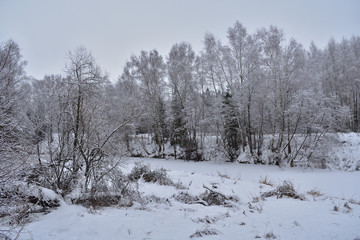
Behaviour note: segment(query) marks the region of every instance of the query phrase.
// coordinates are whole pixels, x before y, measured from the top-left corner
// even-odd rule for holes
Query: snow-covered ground
[[[25,226],[19,239],[53,240],[101,239],[217,239],[360,239],[360,172],[348,172],[332,170],[289,168],[283,169],[273,166],[247,165],[235,163],[187,162],[180,160],[147,159],[131,158],[126,166],[125,172],[130,170],[136,162],[143,162],[150,165],[151,169],[165,168],[169,177],[175,182],[181,182],[187,189],[178,189],[172,186],[162,186],[156,183],[147,183],[139,181],[139,192],[146,203],[136,203],[133,207],[104,208],[99,210],[91,211],[81,206],[62,202],[61,207],[46,215],[39,215],[35,221]],[[193,196],[198,196],[206,191],[203,186],[238,200],[232,202],[232,207],[224,206],[205,206],[199,203],[187,204],[177,201],[174,197],[184,191]],[[285,181],[292,182],[297,193],[302,194],[306,197],[305,201],[287,197],[278,198],[275,196],[261,199],[260,194],[272,190]]]
[[[338,166],[338,169],[348,170],[349,171],[353,171],[360,168],[360,133],[355,133],[337,133],[336,135],[338,139],[336,144],[328,151],[329,160],[333,162],[333,166]]]

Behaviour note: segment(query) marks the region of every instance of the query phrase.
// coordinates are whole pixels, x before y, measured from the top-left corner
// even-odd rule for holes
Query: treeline
[[[286,41],[283,32],[276,27],[263,28],[251,35],[240,23],[236,22],[227,32],[228,44],[223,44],[211,34],[205,34],[203,50],[197,55],[189,43],[176,43],[171,49],[169,54],[164,58],[155,50],[147,52],[143,51],[138,55],[131,56],[121,76],[114,87],[114,91],[121,95],[128,94],[126,99],[146,109],[147,114],[142,116],[136,121],[131,134],[148,133],[152,135],[158,147],[159,156],[164,149],[164,144],[170,142],[173,146],[178,145],[184,150],[186,159],[201,159],[207,136],[215,136],[219,146],[229,161],[235,161],[243,151],[248,153],[258,162],[276,164],[285,163],[292,164],[303,147],[315,148],[325,132],[358,131],[359,125],[359,115],[360,37],[354,37],[349,40],[345,39],[338,43],[331,39],[325,49],[320,49],[313,44],[307,50],[294,39]],[[270,160],[262,157],[264,149],[270,149],[272,154]],[[294,144],[297,135],[302,135],[303,141]],[[270,142],[264,145],[264,136],[270,136]],[[311,150],[305,158],[309,160],[313,155]]]
[[[254,163],[281,164],[295,165],[298,161],[317,161],[315,150],[326,132],[359,131],[360,61],[360,36],[338,42],[331,40],[323,50],[313,44],[307,49],[293,39],[287,41],[279,28],[272,26],[260,29],[251,35],[238,21],[227,32],[228,42],[224,44],[211,34],[205,34],[203,50],[196,54],[190,44],[185,42],[174,44],[167,56],[163,57],[156,50],[142,51],[137,55],[131,56],[117,82],[113,85],[102,71],[89,51],[82,47],[68,53],[64,75],[48,75],[41,79],[28,79],[24,73],[24,65],[18,45],[12,40],[2,43],[0,49],[0,110],[0,135],[1,182],[19,169],[28,153],[35,157],[42,175],[43,185],[63,191],[76,182],[79,174],[84,177],[83,192],[94,191],[119,164],[118,157],[130,151],[140,133],[148,135],[157,147],[157,156],[162,157],[169,146],[173,147],[175,156],[187,159],[202,160],[208,138],[215,138],[218,149],[223,153],[227,161],[236,161],[243,153],[252,158]]]

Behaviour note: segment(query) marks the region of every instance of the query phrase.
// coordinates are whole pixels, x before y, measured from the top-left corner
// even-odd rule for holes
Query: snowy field
[[[125,172],[130,170],[136,162],[142,162],[149,165],[151,169],[157,169],[164,168],[171,179],[175,182],[181,182],[185,189],[179,189],[172,186],[163,186],[156,183],[147,183],[140,179],[138,191],[144,203],[137,203],[131,207],[107,208],[91,211],[81,206],[73,205],[63,202],[59,208],[46,215],[38,215],[35,221],[25,226],[19,239],[47,240],[108,239],[262,239],[360,239],[360,172],[348,172],[331,170],[289,168],[284,169],[274,166],[246,165],[235,163],[190,162],[178,160],[143,159],[133,158],[127,161]],[[200,201],[196,202],[186,203],[179,201],[177,197],[186,194],[193,196],[197,196],[210,191],[205,188],[211,189],[230,198],[228,205],[208,206]],[[282,185],[284,181],[290,181],[299,195],[304,196],[305,200],[284,196],[259,197],[264,193],[274,190],[278,185]]]

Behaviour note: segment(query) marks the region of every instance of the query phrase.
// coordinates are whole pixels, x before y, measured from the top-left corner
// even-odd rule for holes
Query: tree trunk
[[[72,171],[76,173],[79,169],[79,165],[77,157],[78,146],[79,140],[80,119],[81,107],[81,92],[79,89],[79,93],[77,101],[76,110],[76,115],[75,124],[74,135],[73,150],[73,154],[72,158],[73,162],[73,167]]]

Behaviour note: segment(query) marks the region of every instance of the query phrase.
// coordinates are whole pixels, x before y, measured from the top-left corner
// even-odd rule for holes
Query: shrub
[[[265,233],[267,234],[263,237],[266,239],[277,239],[276,235],[273,234],[273,232],[268,232],[270,233]]]
[[[307,194],[312,195],[314,197],[319,197],[324,195],[324,194],[320,192],[320,191],[316,189],[313,189],[309,191],[308,190]]]
[[[204,186],[203,187],[207,189],[206,191],[198,196],[193,196],[191,195],[187,192],[181,192],[177,195],[174,196],[175,200],[187,204],[201,204],[205,206],[220,205],[228,207],[232,207],[233,206],[233,202],[237,202],[239,200],[235,197],[231,196],[225,196],[225,195],[218,192],[212,190]]]
[[[79,176],[76,174],[71,173],[68,169],[64,167],[63,171],[59,172],[59,166],[52,164],[43,163],[42,165],[36,165],[28,169],[26,173],[23,174],[27,183],[54,190],[56,192],[62,195],[63,197],[70,193],[74,188]]]
[[[267,185],[273,187],[274,186],[273,182],[270,181],[266,175],[265,177],[260,179],[259,182],[261,184]]]
[[[278,198],[283,198],[281,197],[285,196],[296,199],[305,200],[306,200],[305,196],[301,194],[298,194],[295,190],[292,182],[288,181],[284,181],[282,185],[276,186],[278,187],[274,190],[266,192],[260,195],[264,198],[275,196]]]
[[[149,174],[151,171],[148,165],[145,165],[141,163],[136,163],[131,172],[128,176],[128,179],[131,181],[137,181],[142,178],[144,174]]]
[[[183,203],[187,204],[191,204],[198,203],[196,202],[200,199],[199,198],[191,195],[187,192],[180,192],[180,193],[174,196],[175,200],[180,202]]]
[[[213,191],[205,191],[204,193],[200,195],[200,198],[208,204],[206,205],[227,205],[227,201],[228,199],[223,195]]]
[[[213,228],[205,227],[205,229],[201,230],[197,230],[195,233],[190,235],[190,238],[195,238],[202,237],[210,235],[220,235],[218,234],[222,233],[217,230]]]
[[[141,163],[136,163],[136,164],[128,176],[129,181],[139,181],[137,180],[142,179],[146,182],[153,183],[157,183],[160,185],[169,186],[173,186],[177,188],[178,189],[185,189],[185,187],[180,183],[174,183],[168,176],[166,170],[162,168],[160,169],[155,170],[151,170],[149,166]]]
[[[218,176],[222,178],[229,179],[231,179],[229,175],[225,174],[223,174],[218,171]]]
[[[354,204],[360,205],[360,201],[358,201],[354,199],[350,199],[349,202],[349,203]]]
[[[91,182],[91,187],[89,191],[85,193],[78,195],[74,194],[71,199],[72,203],[79,204],[89,207],[97,208],[98,207],[104,207],[116,205],[121,206],[125,206],[127,207],[132,206],[134,201],[139,200],[137,189],[137,185],[130,182],[127,176],[123,174],[120,170],[115,168],[110,171],[103,177],[97,181]]]
[[[30,214],[40,212],[47,212],[51,208],[55,208],[60,206],[60,202],[56,195],[51,190],[32,185],[27,185],[23,183],[19,182],[18,183],[14,183],[1,187],[0,192],[0,218],[9,217],[9,224],[14,225],[22,225],[30,221]]]

